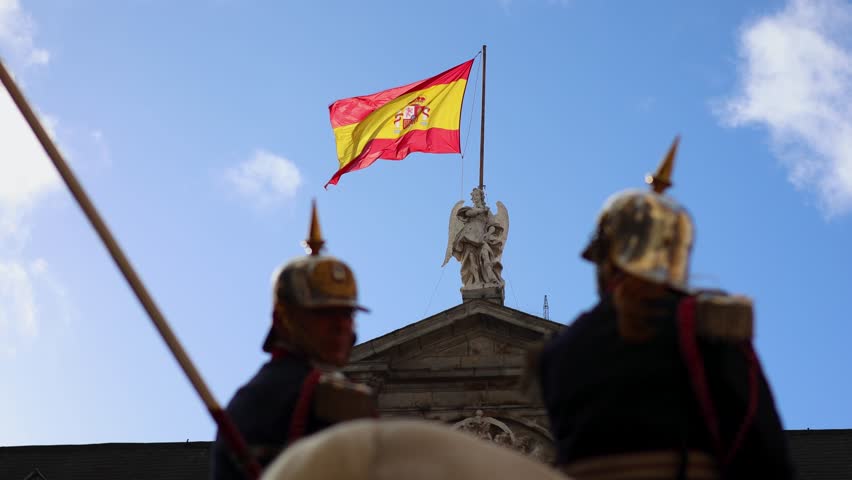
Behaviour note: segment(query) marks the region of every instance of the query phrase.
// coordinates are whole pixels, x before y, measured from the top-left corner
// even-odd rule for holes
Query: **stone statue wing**
[[[509,224],[509,218],[507,210],[505,206],[502,202],[496,201],[497,211],[496,215],[493,215],[490,223],[498,228],[495,233],[498,239],[492,247],[496,248],[495,255],[496,258],[500,258],[508,236]]]
[[[459,218],[457,214],[459,210],[463,205],[465,201],[461,200],[456,203],[452,209],[449,222],[448,235],[448,244],[446,249],[445,258],[441,267],[445,266],[453,255],[454,243],[459,233],[465,225]]]

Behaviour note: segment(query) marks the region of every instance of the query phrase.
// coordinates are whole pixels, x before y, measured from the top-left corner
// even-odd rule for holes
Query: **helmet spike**
[[[312,201],[312,212],[308,238],[303,243],[307,253],[313,256],[318,256],[325,243],[324,239],[322,237],[321,230],[318,218],[317,208],[315,198]]]
[[[680,135],[677,135],[674,140],[670,148],[658,167],[655,173],[646,175],[645,182],[650,184],[653,191],[658,194],[662,194],[668,188],[672,186],[671,177],[673,169],[674,161],[679,143]]]

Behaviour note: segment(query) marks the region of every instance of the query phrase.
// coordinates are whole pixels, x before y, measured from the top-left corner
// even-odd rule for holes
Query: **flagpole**
[[[251,456],[244,440],[226,412],[220,407],[149,293],[78,180],[47,133],[1,60],[0,63],[0,79],[77,202],[99,236],[131,288],[144,308],[173,355],[204,403],[234,452],[242,462],[250,478],[255,479],[260,477],[261,470],[259,464]]]
[[[484,171],[484,149],[485,117],[486,69],[486,45],[482,45],[482,86],[481,109],[481,129],[480,152],[479,188],[484,191],[483,169]]]

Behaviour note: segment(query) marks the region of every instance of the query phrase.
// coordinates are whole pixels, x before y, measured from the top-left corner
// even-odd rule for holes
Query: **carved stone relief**
[[[544,462],[550,462],[554,456],[552,444],[545,436],[515,421],[507,419],[502,420],[488,416],[484,416],[483,410],[477,410],[474,416],[466,418],[453,424],[453,429],[469,433],[481,439],[515,450]]]

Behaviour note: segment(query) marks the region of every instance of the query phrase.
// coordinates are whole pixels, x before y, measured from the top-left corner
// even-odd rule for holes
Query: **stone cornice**
[[[548,320],[484,300],[471,300],[371,340],[355,346],[350,359],[351,363],[358,362],[387,351],[397,346],[454,324],[462,320],[480,315],[486,316],[539,334],[546,335],[559,330],[563,325],[559,323]]]

